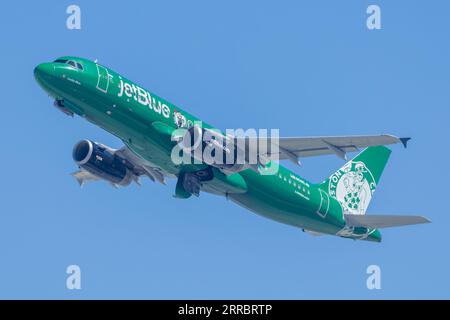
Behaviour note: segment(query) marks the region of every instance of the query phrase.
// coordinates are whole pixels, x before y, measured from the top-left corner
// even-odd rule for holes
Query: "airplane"
[[[380,228],[426,223],[431,221],[421,216],[382,215],[365,214],[391,153],[386,145],[401,143],[406,148],[409,138],[401,138],[391,135],[302,137],[280,137],[276,139],[265,138],[272,143],[270,148],[255,149],[257,161],[252,163],[244,156],[242,164],[199,161],[177,163],[172,160],[173,151],[176,146],[192,159],[196,150],[202,150],[214,144],[223,157],[232,150],[238,152],[239,141],[244,141],[244,149],[249,149],[252,141],[261,142],[262,138],[238,137],[227,135],[151,92],[95,61],[72,56],[64,56],[53,61],[39,64],[34,69],[35,80],[54,101],[54,106],[65,114],[71,116],[78,115],[118,137],[125,145],[118,150],[87,139],[79,142],[73,148],[73,158],[79,169],[73,175],[82,187],[87,181],[104,180],[116,187],[126,186],[133,182],[140,184],[140,178],[145,177],[164,184],[169,177],[177,179],[174,197],[184,199],[205,192],[222,196],[255,213],[270,219],[299,228],[312,235],[333,235],[349,239],[381,242]],[[326,155],[335,155],[347,161],[347,152],[361,152],[321,183],[312,183],[271,159],[286,160],[299,164],[301,158]],[[226,146],[212,138],[206,141],[202,135],[213,132],[231,142]],[[263,174],[274,167],[273,174]]]

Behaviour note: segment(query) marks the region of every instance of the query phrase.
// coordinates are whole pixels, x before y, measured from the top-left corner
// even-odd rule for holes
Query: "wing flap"
[[[255,146],[259,143],[263,143],[267,146],[267,150],[264,155],[271,158],[278,157],[279,160],[290,160],[296,164],[298,158],[326,155],[333,154],[341,158],[346,159],[346,153],[351,152],[355,152],[367,147],[374,146],[388,145],[402,143],[405,147],[409,138],[400,138],[386,134],[381,135],[351,136],[328,136],[306,137],[281,137],[274,141],[269,138],[257,138],[255,142],[252,137],[244,138],[246,144]],[[278,148],[272,150],[272,143],[276,143]]]
[[[428,223],[432,222],[430,220],[424,217],[420,216],[412,216],[390,215],[348,215],[344,216],[347,224],[355,227],[378,228],[383,228],[403,226],[410,225]]]
[[[390,135],[379,135],[377,136],[332,136],[318,137],[280,138],[279,142],[279,146],[283,149],[287,150],[295,154],[299,157],[306,157],[330,154],[336,154],[342,158],[345,153],[358,151],[361,148],[365,148],[371,146],[387,145],[401,143],[403,139]],[[280,155],[280,159],[286,158],[281,153]]]

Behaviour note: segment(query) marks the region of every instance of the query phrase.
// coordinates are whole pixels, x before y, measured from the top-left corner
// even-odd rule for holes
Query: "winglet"
[[[399,138],[399,139],[403,145],[405,149],[406,148],[407,148],[408,141],[411,140],[411,137],[402,137],[404,138]]]

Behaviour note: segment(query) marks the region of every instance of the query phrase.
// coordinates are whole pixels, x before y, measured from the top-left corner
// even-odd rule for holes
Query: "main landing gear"
[[[213,179],[214,175],[212,171],[211,167],[206,168],[206,169],[193,172],[182,172],[179,174],[175,192],[175,197],[180,198],[188,198],[192,195],[198,197],[200,193],[201,186],[203,181],[209,181]]]

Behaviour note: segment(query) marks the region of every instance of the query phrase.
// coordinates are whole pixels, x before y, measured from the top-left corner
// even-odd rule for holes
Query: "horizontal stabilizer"
[[[348,214],[344,216],[348,225],[356,227],[377,228],[382,228],[402,226],[409,225],[427,223],[431,222],[430,220],[424,217],[420,216],[411,216],[389,215],[356,215]]]

